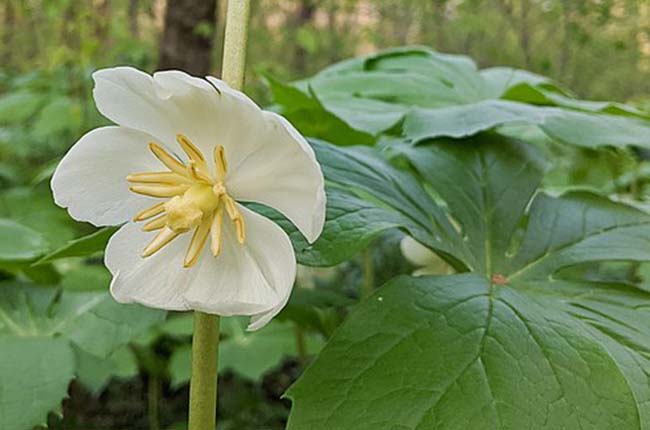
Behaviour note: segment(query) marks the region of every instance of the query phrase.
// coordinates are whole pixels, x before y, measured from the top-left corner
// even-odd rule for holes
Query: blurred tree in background
[[[501,65],[525,68],[558,80],[583,98],[628,101],[650,110],[650,0],[260,0],[253,2],[247,84],[247,92],[262,105],[270,101],[264,78],[264,73],[284,81],[303,78],[339,60],[393,46],[422,43],[442,52],[468,54],[482,67]],[[207,0],[181,0],[168,3],[161,0],[0,0],[0,184],[23,185],[47,179],[61,154],[84,132],[104,122],[92,105],[90,74],[97,68],[125,64],[148,70],[177,67],[199,75],[209,72],[218,76],[226,1]]]
[[[633,102],[643,109],[650,109],[650,0],[257,0],[253,4],[246,91],[263,106],[270,101],[264,74],[286,81],[308,76],[337,61],[392,46],[422,43],[442,52],[468,54],[482,67],[502,65],[524,68],[551,77],[576,91],[579,97]],[[45,183],[59,158],[72,143],[86,131],[105,122],[91,104],[92,71],[102,67],[129,64],[148,71],[177,67],[195,74],[218,74],[226,2],[213,0],[181,0],[168,3],[163,0],[0,0],[0,184],[9,186]]]
[[[482,67],[499,64],[524,68],[552,77],[575,89],[581,97],[627,100],[650,93],[650,0],[284,0],[280,1],[260,0],[254,3],[252,33],[250,41],[251,71],[267,70],[283,79],[305,76],[336,60],[386,47],[407,44],[424,44],[443,52],[464,53],[476,59]],[[194,1],[191,8],[182,1],[173,2],[174,9],[185,14],[165,14],[165,0],[0,0],[2,71],[7,73],[54,69],[65,66],[98,67],[120,63],[133,64],[150,69],[156,65],[158,53],[162,54],[160,65],[165,67],[176,49],[173,41],[181,37],[194,41],[196,49],[206,52],[207,58],[219,58],[219,44],[212,43],[223,31],[216,16],[224,13],[225,2],[221,2],[215,14],[216,1]],[[180,21],[182,30],[173,35],[164,31],[165,23]],[[182,21],[193,22],[191,14],[198,15],[200,24],[193,29],[182,25]],[[164,40],[163,49],[158,49],[159,42]]]

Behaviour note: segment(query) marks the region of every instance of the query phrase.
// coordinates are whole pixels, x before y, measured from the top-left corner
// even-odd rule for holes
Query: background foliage
[[[420,426],[442,421],[445,429],[476,422],[492,426],[557,428],[559,422],[578,428],[644,428],[647,365],[648,217],[650,163],[650,2],[646,0],[408,0],[274,0],[254,2],[246,91],[261,104],[284,113],[312,141],[328,179],[328,222],[323,238],[312,248],[283,220],[302,263],[334,269],[303,268],[290,303],[275,322],[257,334],[246,334],[237,318],[223,324],[219,413],[221,429],[284,428],[342,428],[352,422],[359,428],[402,424],[391,405],[414,405],[409,392],[432,391],[421,405]],[[186,410],[191,318],[113,303],[107,292],[109,278],[100,254],[113,229],[99,230],[74,222],[52,202],[48,181],[58,160],[81,134],[105,122],[92,105],[90,72],[101,67],[127,63],[152,72],[158,64],[167,5],[160,0],[0,0],[0,429],[20,430],[47,423],[54,428],[182,428]],[[435,251],[445,262],[438,273],[472,272],[429,280],[393,277],[414,270],[398,249],[404,231]],[[184,30],[216,42],[207,52],[218,76],[224,2],[218,2],[216,17]],[[391,376],[392,392],[387,392],[382,369],[400,369],[399,363],[418,355],[427,362]],[[332,340],[288,395],[296,403],[289,419],[289,401],[280,397],[328,339]],[[537,379],[515,387],[505,375],[513,369]],[[555,405],[547,414],[536,414],[533,399]],[[494,275],[517,278],[507,290]],[[364,57],[377,49],[422,44]],[[607,410],[596,425],[580,420]],[[375,288],[392,279],[379,293],[364,301]],[[478,408],[457,410],[453,402]],[[434,53],[425,47],[469,57]],[[505,330],[501,321],[517,321]],[[369,370],[354,367],[372,361]]]

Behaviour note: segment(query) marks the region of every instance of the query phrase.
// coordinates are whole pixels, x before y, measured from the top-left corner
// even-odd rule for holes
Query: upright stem
[[[160,378],[156,375],[150,374],[148,378],[148,391],[147,395],[148,405],[148,414],[149,430],[160,430],[159,417],[159,403],[161,384]]]
[[[369,247],[364,251],[363,256],[363,277],[361,287],[361,299],[365,299],[369,297],[373,293],[375,280],[374,277],[374,262],[372,248]]]
[[[219,317],[196,311],[194,322],[194,334],[192,348],[192,373],[190,389],[189,430],[215,430],[216,424],[216,409],[217,395],[219,324]],[[249,15],[250,11],[250,0],[229,0],[227,13],[222,68],[222,79],[233,88],[241,91],[244,81],[245,61]]]
[[[304,330],[300,326],[296,324],[294,329],[295,331],[296,346],[298,358],[300,365],[304,368],[307,363],[307,348],[305,334]]]
[[[196,311],[194,317],[194,332],[192,346],[192,368],[190,388],[189,423],[189,430],[216,430],[217,371],[219,336],[219,317]]]
[[[244,79],[246,48],[248,36],[248,26],[250,10],[250,0],[230,0],[228,3],[226,22],[224,45],[224,51],[222,65],[222,79],[234,89],[242,90]]]

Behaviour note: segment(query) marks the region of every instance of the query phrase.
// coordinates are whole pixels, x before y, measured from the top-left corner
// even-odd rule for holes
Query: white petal
[[[414,265],[426,267],[439,261],[439,257],[431,250],[409,236],[405,236],[401,241],[400,246],[402,253],[407,260]]]
[[[173,148],[175,153],[180,153],[180,149],[176,143],[176,134],[183,134],[199,146],[204,145],[215,146],[218,133],[218,125],[215,119],[215,104],[219,93],[206,81],[178,71],[160,72],[152,76],[131,67],[117,67],[97,71],[93,75],[95,86],[93,93],[98,110],[109,119],[120,125],[142,131],[152,135],[161,143]]]
[[[178,71],[159,72],[152,77],[133,68],[121,67],[97,71],[94,75],[95,83],[94,97],[99,110],[108,118],[121,125],[146,132],[154,136],[162,143],[180,153],[175,141],[177,134],[184,134],[202,151],[212,165],[214,147],[219,144],[224,146],[229,167],[228,186],[236,198],[268,205],[278,210],[290,219],[309,241],[313,242],[322,230],[325,214],[325,198],[322,173],[311,148],[298,132],[283,118],[273,113],[263,111],[243,93],[233,90],[220,80],[208,76],[210,83]]]
[[[83,136],[68,152],[57,167],[51,182],[54,199],[57,205],[67,208],[71,216],[77,220],[90,222],[97,226],[106,225],[118,225],[130,219],[139,211],[156,203],[156,200],[141,196],[129,191],[126,176],[133,173],[151,170],[160,170],[160,166],[148,149],[147,144],[151,140],[151,136],[141,132],[120,127],[103,127],[91,131]]]
[[[300,134],[282,117],[270,112],[264,112],[267,124],[262,134],[257,138],[262,144],[244,160],[237,167],[227,179],[227,187],[235,199],[265,204],[277,210],[287,217],[300,231],[310,243],[316,240],[322,231],[325,219],[325,198],[323,174],[311,148]]]
[[[229,219],[224,217],[221,255],[213,258],[207,245],[197,265],[197,275],[185,295],[188,305],[193,309],[220,315],[253,315],[251,327],[255,329],[262,327],[283,308],[289,298],[296,274],[296,265],[294,252],[289,238],[283,230],[271,221],[239,205],[237,205],[246,222],[246,240],[243,246],[236,241],[234,229]]]
[[[139,226],[133,223],[128,223],[112,236],[108,244],[105,255],[105,264],[112,274],[111,293],[117,301],[125,303],[135,302],[151,307],[170,310],[185,310],[190,309],[183,297],[185,291],[193,281],[197,274],[195,270],[188,270],[183,267],[183,260],[191,235],[185,234],[178,237],[155,254],[147,258],[141,258],[142,249],[155,237],[155,232],[143,232]]]
[[[118,67],[96,71],[93,75],[95,86],[93,93],[98,110],[109,119],[121,125],[149,133],[179,156],[185,158],[176,142],[176,135],[183,134],[197,146],[212,165],[212,151],[217,144],[224,145],[230,165],[234,166],[259,144],[251,138],[260,135],[256,130],[264,127],[261,109],[245,96],[233,90],[223,91],[217,89],[206,80],[192,76],[180,71],[166,71],[156,73],[152,76],[131,67]]]

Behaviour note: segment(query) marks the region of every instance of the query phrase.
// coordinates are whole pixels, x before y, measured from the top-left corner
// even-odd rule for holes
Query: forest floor
[[[63,419],[51,414],[48,423],[50,430],[180,430],[186,428],[189,385],[173,391],[167,384],[163,384],[158,406],[159,414],[157,425],[149,422],[146,377],[141,376],[125,381],[114,380],[98,395],[93,395],[79,383],[73,382],[69,389],[69,398],[63,402]],[[301,369],[297,361],[287,360],[279,367],[265,376],[259,386],[228,372],[220,376],[218,391],[218,430],[280,430],[285,428],[290,406],[290,400],[280,398],[287,389],[300,375]]]

